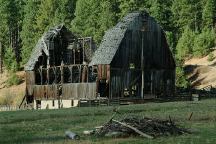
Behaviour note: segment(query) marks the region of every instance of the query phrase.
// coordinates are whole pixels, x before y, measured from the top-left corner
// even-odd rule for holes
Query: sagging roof
[[[118,49],[124,37],[126,32],[130,25],[141,13],[139,12],[135,12],[133,13],[129,13],[126,17],[125,16],[121,22],[120,22],[114,27],[106,32],[101,43],[99,47],[96,51],[89,65],[92,66],[92,65],[103,64],[110,64]]]
[[[49,56],[49,51],[48,49],[49,41],[57,36],[61,31],[62,30],[67,28],[62,24],[60,25],[59,25],[55,27],[48,30],[48,32],[44,33],[42,37],[41,37],[32,51],[31,55],[29,59],[29,60],[25,66],[25,71],[29,71],[33,70],[37,62],[39,57],[41,56],[43,52],[48,56]]]

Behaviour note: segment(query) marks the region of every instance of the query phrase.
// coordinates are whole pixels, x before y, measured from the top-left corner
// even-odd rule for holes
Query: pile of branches
[[[97,129],[96,130],[94,134],[98,136],[104,136],[119,137],[136,136],[140,136],[148,138],[153,138],[161,136],[180,135],[187,133],[187,134],[191,132],[190,131],[184,128],[181,128],[178,126],[169,118],[169,120],[164,120],[148,118],[143,118],[129,117],[131,118],[126,118],[119,121],[112,119],[108,122],[102,126]]]

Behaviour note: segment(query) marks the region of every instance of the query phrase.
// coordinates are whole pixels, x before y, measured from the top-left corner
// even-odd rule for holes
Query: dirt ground
[[[215,57],[213,61],[208,61],[208,56],[201,58],[193,58],[185,62],[185,69],[190,81],[191,81],[192,85],[193,86],[197,88],[201,89],[207,86],[211,86],[216,87],[216,59]],[[216,49],[213,53],[216,58]]]

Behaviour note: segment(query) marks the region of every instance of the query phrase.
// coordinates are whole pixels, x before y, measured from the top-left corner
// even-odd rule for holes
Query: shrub
[[[189,87],[190,84],[186,77],[185,73],[182,67],[177,67],[176,70],[176,86],[178,87],[182,87],[186,88]]]
[[[7,86],[17,85],[21,83],[22,79],[21,81],[21,77],[20,79],[15,73],[12,73],[6,82],[7,84]]]
[[[209,62],[214,60],[214,58],[215,58],[213,53],[212,52],[208,55],[208,59],[207,59]]]
[[[176,53],[175,48],[176,42],[174,33],[170,32],[167,31],[166,34],[167,41],[172,52],[172,53]]]

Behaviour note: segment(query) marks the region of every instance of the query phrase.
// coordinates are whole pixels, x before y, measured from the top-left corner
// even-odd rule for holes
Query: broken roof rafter
[[[51,39],[54,39],[63,29],[67,29],[66,28],[62,23],[61,25],[59,25],[55,27],[48,30],[49,31],[43,34],[43,35],[38,41],[32,52],[31,56],[30,56],[29,60],[25,66],[25,71],[29,71],[33,70],[37,62],[39,57],[43,54],[43,52],[48,56],[49,56],[48,43]]]

